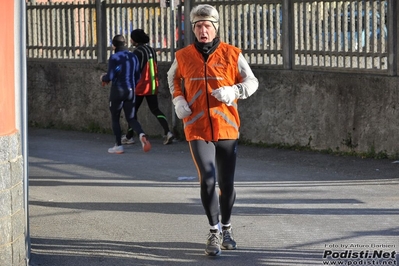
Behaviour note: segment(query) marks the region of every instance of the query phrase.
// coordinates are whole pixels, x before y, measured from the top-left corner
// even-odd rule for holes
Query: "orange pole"
[[[0,136],[9,135],[15,133],[16,129],[15,95],[14,51],[14,0],[1,0],[0,17],[0,40],[0,63]]]

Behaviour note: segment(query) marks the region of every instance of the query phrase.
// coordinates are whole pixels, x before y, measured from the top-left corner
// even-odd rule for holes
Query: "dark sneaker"
[[[208,236],[206,245],[205,254],[209,256],[219,256],[221,253],[220,242],[221,244],[221,236],[220,232],[217,231],[219,230],[210,230],[210,232]]]
[[[232,250],[236,249],[236,243],[232,235],[232,229],[229,225],[229,227],[222,227],[222,246],[221,244],[222,249],[228,250]]]

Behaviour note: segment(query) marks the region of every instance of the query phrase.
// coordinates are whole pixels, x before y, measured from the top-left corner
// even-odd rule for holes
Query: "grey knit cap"
[[[190,22],[191,22],[193,29],[195,24],[196,23],[200,21],[208,21],[212,22],[213,26],[215,27],[216,31],[218,31],[219,25],[219,14],[215,7],[212,6],[207,4],[196,5],[191,11],[190,14]]]

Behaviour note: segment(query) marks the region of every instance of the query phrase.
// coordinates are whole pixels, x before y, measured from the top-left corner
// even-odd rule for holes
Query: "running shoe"
[[[125,136],[127,135],[123,135],[121,139],[122,144],[128,145],[136,143],[135,142],[134,140],[133,137],[129,139]]]
[[[167,135],[164,136],[163,144],[165,145],[170,144],[173,142],[174,136],[171,132],[168,132]]]
[[[140,137],[140,141],[142,145],[143,151],[146,152],[150,151],[151,147],[151,145],[148,139],[148,137],[144,134],[143,133]]]
[[[229,227],[222,227],[222,249],[228,250],[232,250],[236,249],[236,243],[234,239],[232,234],[232,230],[231,226],[227,226]]]
[[[113,147],[108,149],[108,153],[115,154],[120,154],[124,153],[124,149],[122,145],[118,146],[116,145]]]
[[[205,254],[209,256],[219,256],[221,253],[221,249],[220,245],[221,241],[221,235],[219,231],[217,230],[210,230],[210,232],[208,235],[207,241],[206,243]]]

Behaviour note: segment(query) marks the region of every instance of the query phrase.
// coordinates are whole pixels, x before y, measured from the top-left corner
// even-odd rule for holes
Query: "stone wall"
[[[395,134],[399,130],[398,77],[391,77],[380,75],[307,71],[275,70],[260,67],[252,68],[260,83],[259,89],[251,98],[239,102],[241,121],[241,138],[254,143],[278,144],[307,146],[316,150],[330,149],[335,151],[382,152],[391,155],[398,155],[399,136]],[[29,121],[30,125],[47,126],[67,129],[84,130],[103,130],[111,132],[111,125],[108,107],[108,87],[101,87],[99,77],[106,69],[106,65],[102,64],[83,62],[28,61],[28,99]],[[160,78],[160,91],[159,100],[161,108],[172,124],[171,99],[167,86],[166,73],[170,65],[163,64],[159,66]],[[162,130],[144,102],[138,113],[139,119],[148,135],[162,135]],[[176,132],[182,132],[180,120],[176,119]],[[114,138],[110,137],[110,143]]]
[[[20,134],[14,134],[9,136],[0,136],[0,207],[0,265],[8,265],[19,266],[26,265],[25,236],[25,213],[23,203],[24,203],[23,174],[23,159],[21,153]]]

